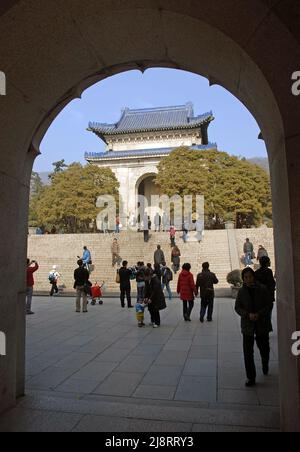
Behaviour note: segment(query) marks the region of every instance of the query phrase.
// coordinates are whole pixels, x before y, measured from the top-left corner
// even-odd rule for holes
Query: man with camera
[[[33,260],[27,259],[27,279],[26,300],[26,315],[33,315],[32,308],[33,289],[34,285],[34,278],[33,274],[39,269],[39,266],[37,262]]]

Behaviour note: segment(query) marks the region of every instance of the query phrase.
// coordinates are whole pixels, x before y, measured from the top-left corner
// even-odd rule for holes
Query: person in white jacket
[[[57,295],[59,292],[58,285],[57,287],[58,280],[61,275],[57,272],[57,267],[55,264],[52,268],[52,269],[49,274],[49,281],[51,285],[50,297],[51,295],[52,297],[55,293]]]

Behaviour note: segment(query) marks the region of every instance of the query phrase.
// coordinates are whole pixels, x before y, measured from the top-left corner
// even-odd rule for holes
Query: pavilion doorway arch
[[[159,186],[155,185],[155,181],[156,173],[147,173],[138,180],[136,184],[136,205],[139,212],[145,212],[150,218],[153,226],[154,224],[154,218],[157,213],[161,215],[161,210],[159,205],[155,201],[154,196],[160,196],[160,191]]]

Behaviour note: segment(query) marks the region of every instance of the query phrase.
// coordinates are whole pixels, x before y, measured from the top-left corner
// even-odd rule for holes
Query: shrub
[[[233,286],[236,287],[241,287],[243,284],[241,272],[240,270],[234,270],[227,275],[227,282]]]

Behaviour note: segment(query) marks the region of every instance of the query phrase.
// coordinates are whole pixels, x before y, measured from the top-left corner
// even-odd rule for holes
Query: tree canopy
[[[38,173],[33,171],[31,176],[30,187],[30,192],[29,215],[29,226],[32,227],[37,227],[38,225],[37,210],[37,205],[38,201],[42,195],[44,189],[44,185],[39,174]]]
[[[52,175],[51,181],[51,185],[44,187],[41,194],[34,202],[34,210],[36,214],[38,225],[47,228],[55,226],[57,230],[67,233],[89,232],[91,223],[95,222],[100,209],[96,207],[97,198],[101,195],[110,195],[114,196],[118,204],[118,192],[119,184],[113,172],[108,168],[100,168],[96,166],[88,165],[84,167],[78,163],[73,163],[69,167],[63,171],[59,170]]]
[[[272,211],[270,179],[267,173],[260,167],[247,161],[216,150],[196,151],[186,147],[182,147],[175,150],[160,162],[156,179],[156,184],[160,186],[161,192],[171,197],[177,194],[181,196],[188,195],[203,195],[205,199],[205,214],[207,223],[213,222],[217,226],[223,224],[227,219],[240,222],[239,226],[258,226],[265,222],[272,224]]]
[[[48,176],[50,180],[51,179],[58,173],[62,172],[69,167],[68,166],[67,164],[66,164],[64,159],[62,159],[62,160],[54,162],[52,165],[54,167],[53,172]]]

